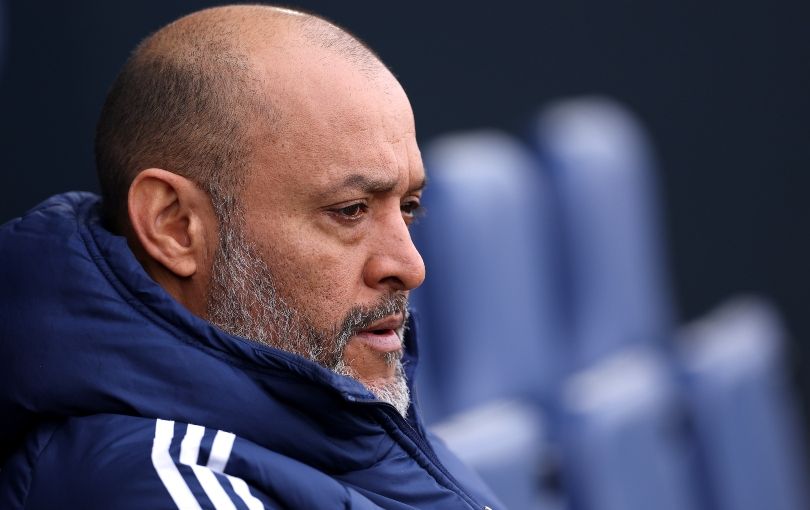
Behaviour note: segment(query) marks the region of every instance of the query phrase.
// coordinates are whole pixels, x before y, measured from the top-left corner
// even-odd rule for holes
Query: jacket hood
[[[187,311],[147,275],[121,236],[115,236],[101,226],[98,212],[99,198],[93,194],[72,192],[50,198],[22,217],[0,226],[0,456],[2,461],[33,426],[42,421],[102,413],[110,413],[176,420],[226,430],[282,453],[291,446],[301,458],[301,446],[294,446],[297,437],[307,437],[311,465],[329,464],[329,459],[316,457],[333,455],[335,445],[379,432],[363,416],[368,403],[378,401],[359,382],[336,374],[304,358],[228,334]],[[413,320],[406,334],[404,364],[410,385],[413,379],[416,359]],[[344,412],[347,405],[357,407],[350,413]]]

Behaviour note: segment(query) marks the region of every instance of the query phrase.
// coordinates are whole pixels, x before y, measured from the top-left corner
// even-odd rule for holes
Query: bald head
[[[389,74],[377,57],[357,39],[332,23],[312,15],[268,6],[228,6],[199,11],[171,23],[146,39],[137,47],[115,80],[102,110],[96,134],[96,163],[103,199],[103,213],[109,227],[119,232],[127,227],[127,194],[130,184],[139,172],[148,168],[161,168],[189,179],[209,195],[220,221],[237,207],[236,199],[257,142],[277,139],[284,134],[286,121],[295,116],[295,105],[289,93],[295,86],[305,59],[319,54],[322,58],[338,58],[368,78]]]

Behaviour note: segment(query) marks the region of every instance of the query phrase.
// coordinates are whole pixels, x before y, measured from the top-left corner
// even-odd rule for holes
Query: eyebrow
[[[350,189],[355,189],[367,194],[381,194],[391,192],[398,184],[398,179],[379,179],[360,174],[352,174],[344,179],[335,189],[337,190]],[[408,190],[408,192],[413,192],[422,190],[426,184],[426,177],[424,177]]]

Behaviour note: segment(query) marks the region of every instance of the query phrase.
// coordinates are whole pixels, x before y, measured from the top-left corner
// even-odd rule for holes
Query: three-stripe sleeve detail
[[[162,482],[179,510],[194,510],[201,509],[200,505],[178,467],[178,464],[188,466],[194,474],[197,481],[216,510],[237,510],[236,506],[220,482],[223,477],[228,479],[235,494],[242,500],[249,510],[263,510],[264,506],[256,497],[252,495],[246,481],[223,472],[230,456],[235,437],[231,432],[216,431],[208,460],[205,466],[199,464],[200,446],[205,433],[205,427],[192,424],[187,425],[185,434],[180,444],[179,459],[173,458],[170,449],[174,433],[174,422],[157,419],[152,454],[153,464]]]
[[[169,451],[174,434],[174,422],[158,419],[156,423],[155,432],[151,456],[153,465],[160,479],[172,498],[179,510],[202,510],[193,494],[180,473]]]

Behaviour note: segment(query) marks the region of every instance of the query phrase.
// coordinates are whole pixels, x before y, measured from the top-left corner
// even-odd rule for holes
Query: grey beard
[[[404,417],[406,417],[410,401],[410,395],[405,376],[403,366],[398,356],[387,356],[386,363],[395,365],[396,375],[393,381],[380,383],[368,382],[363,384],[380,400],[390,404]],[[339,374],[358,379],[356,373],[341,359],[332,370]]]
[[[343,359],[343,352],[351,336],[379,320],[396,313],[407,313],[407,298],[403,293],[393,294],[371,308],[354,307],[347,315],[340,326],[329,332],[319,331],[311,322],[279,295],[268,267],[251,243],[245,238],[240,228],[223,221],[221,227],[220,240],[213,264],[207,307],[208,320],[227,333],[252,340],[305,357],[341,375],[351,377],[363,383],[378,399],[393,405],[403,417],[407,414],[410,397],[400,353],[387,353],[385,362],[395,366],[396,375],[393,381],[383,383],[363,382]],[[400,339],[405,331],[399,331]]]

